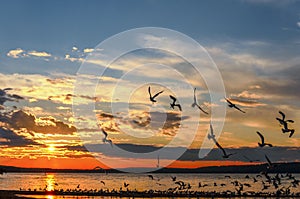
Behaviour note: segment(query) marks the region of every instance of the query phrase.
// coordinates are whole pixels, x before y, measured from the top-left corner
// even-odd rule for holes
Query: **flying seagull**
[[[259,141],[258,144],[260,147],[263,147],[268,145],[269,147],[273,147],[273,145],[269,143],[265,143],[264,138],[264,137],[261,133],[257,131],[256,133],[258,134],[261,140],[261,144]]]
[[[224,148],[216,141],[215,142],[215,143],[220,150],[222,150],[223,154],[223,156],[222,157],[226,159],[230,157],[230,156],[236,154],[234,153],[227,154]]]
[[[176,176],[171,176],[172,181],[176,181]]]
[[[194,101],[192,105],[190,106],[195,107],[195,106],[199,108],[198,109],[202,111],[203,113],[208,114],[208,112],[204,111],[197,102],[196,93],[196,88],[194,88]]]
[[[150,85],[148,88],[149,97],[150,101],[154,103],[157,102],[155,99],[157,96],[164,92],[165,91],[161,91],[152,96],[151,91]]]
[[[279,111],[279,114],[281,114],[282,118],[277,118],[276,116],[276,120],[278,120],[280,124],[281,125],[283,126],[282,130],[282,134],[283,133],[291,132],[290,133],[289,137],[292,137],[295,131],[294,129],[289,129],[288,124],[289,123],[294,123],[294,120],[285,120],[285,114],[281,111]]]
[[[171,103],[170,104],[170,105],[173,110],[176,105],[178,107],[181,112],[182,110],[181,105],[179,104],[175,104],[175,103],[177,100],[174,96],[170,95],[169,94],[170,98],[174,101]]]
[[[286,117],[284,113],[281,111],[279,111],[279,114],[281,114],[282,118],[280,118],[276,117],[276,118],[279,122],[280,124],[284,126],[285,125],[289,122],[290,123],[294,123],[294,120],[285,120],[285,116]]]
[[[225,99],[228,103],[228,105],[230,108],[234,108],[238,110],[243,113],[247,113],[246,112],[242,110],[238,107],[237,108],[236,104],[232,103],[229,99],[225,98]]]
[[[102,141],[105,143],[106,142],[110,144],[111,146],[112,147],[113,147],[112,142],[112,140],[107,138],[108,136],[107,132],[102,128],[101,127],[102,132],[104,135],[104,137]]]
[[[215,141],[215,136],[213,130],[212,124],[210,124],[210,134],[208,134],[208,138],[209,140],[212,139]]]

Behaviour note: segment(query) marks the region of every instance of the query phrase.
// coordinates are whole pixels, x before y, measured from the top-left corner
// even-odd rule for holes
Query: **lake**
[[[1,190],[52,190],[56,189],[57,190],[63,189],[64,190],[89,190],[94,189],[113,190],[126,190],[126,189],[142,191],[149,190],[166,190],[178,187],[180,183],[174,183],[182,180],[186,184],[190,184],[189,190],[194,191],[215,191],[219,192],[228,190],[233,191],[239,190],[242,185],[242,192],[259,192],[265,187],[263,191],[270,192],[277,190],[281,188],[284,189],[289,188],[293,192],[298,192],[299,187],[293,187],[292,182],[300,178],[300,174],[295,174],[291,177],[285,176],[287,174],[278,175],[280,178],[280,182],[275,182],[279,186],[276,190],[274,187],[275,174],[268,174],[272,180],[269,184],[265,176],[260,177],[255,174],[173,174],[141,174],[119,173],[45,173],[7,173],[0,176],[0,184]],[[46,198],[57,199],[63,197],[53,196],[35,196],[35,198]],[[123,183],[130,184],[125,188]],[[82,196],[74,198],[88,198]],[[91,198],[104,198],[102,197],[88,197]],[[175,181],[170,177],[176,177]],[[148,175],[152,175],[153,179],[148,176]],[[75,197],[65,197],[63,198],[73,198]],[[199,182],[201,185],[199,188]]]

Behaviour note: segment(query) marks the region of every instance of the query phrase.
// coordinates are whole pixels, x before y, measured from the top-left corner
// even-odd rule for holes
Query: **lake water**
[[[263,184],[270,185],[270,187],[263,191],[274,191],[276,190],[273,185],[266,182],[266,177],[257,177],[256,174],[151,174],[154,178],[153,180],[148,176],[149,174],[125,174],[117,173],[112,174],[96,173],[17,173],[7,173],[0,176],[0,184],[1,190],[23,190],[34,189],[38,190],[69,189],[82,189],[80,190],[101,189],[118,190],[122,187],[123,190],[130,189],[135,189],[139,191],[148,190],[166,190],[170,188],[174,188],[179,186],[170,178],[176,176],[176,181],[182,181],[191,185],[190,190],[203,191],[217,191],[217,192],[229,190],[234,191],[239,188],[232,182],[237,181],[243,185],[243,192],[252,191],[258,192],[262,190]],[[279,188],[285,188],[290,187],[291,192],[299,192],[299,187],[291,187],[291,183],[293,180],[283,176],[279,185]],[[62,198],[57,196],[42,196],[39,198],[49,198],[53,199]],[[300,174],[292,174],[296,179],[300,179]],[[207,186],[203,187],[199,187],[199,181],[202,185],[206,184]],[[127,188],[124,188],[124,182],[129,184]],[[88,198],[86,197],[69,197],[72,198]],[[268,174],[273,178],[276,174]],[[91,198],[104,198],[102,197],[88,197]],[[254,182],[254,177],[258,182]]]

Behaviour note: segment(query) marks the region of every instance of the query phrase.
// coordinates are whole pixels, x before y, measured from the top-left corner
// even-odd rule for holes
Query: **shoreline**
[[[286,198],[300,198],[300,192],[294,193],[270,192],[241,192],[239,193],[235,191],[218,192],[212,191],[214,192],[196,191],[182,191],[178,192],[166,191],[156,191],[152,190],[144,191],[129,190],[125,191],[106,191],[102,190],[96,191],[64,191],[60,190],[50,191],[28,191],[6,190],[0,190],[0,198],[17,199],[21,199],[30,198],[30,196],[47,196],[51,195],[56,196],[97,196],[118,197],[123,198],[121,197],[144,198],[160,198],[162,197],[169,198],[219,198],[250,197],[279,198],[277,197]]]

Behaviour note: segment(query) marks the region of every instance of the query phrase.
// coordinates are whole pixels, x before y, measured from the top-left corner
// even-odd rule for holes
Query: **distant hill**
[[[267,171],[267,164],[260,164],[256,165],[252,165],[232,166],[213,166],[197,168],[193,169],[177,168],[163,168],[156,171],[153,173],[259,173],[263,171]],[[110,169],[106,170],[102,169],[92,170],[86,170],[66,169],[62,169],[40,168],[25,168],[9,166],[0,166],[0,172],[30,172],[35,173],[33,172],[54,173],[121,173],[121,171],[114,169]],[[274,168],[268,170],[269,173],[300,173],[300,163],[292,162],[294,163],[274,163]],[[142,168],[129,168],[124,171],[142,171]]]

